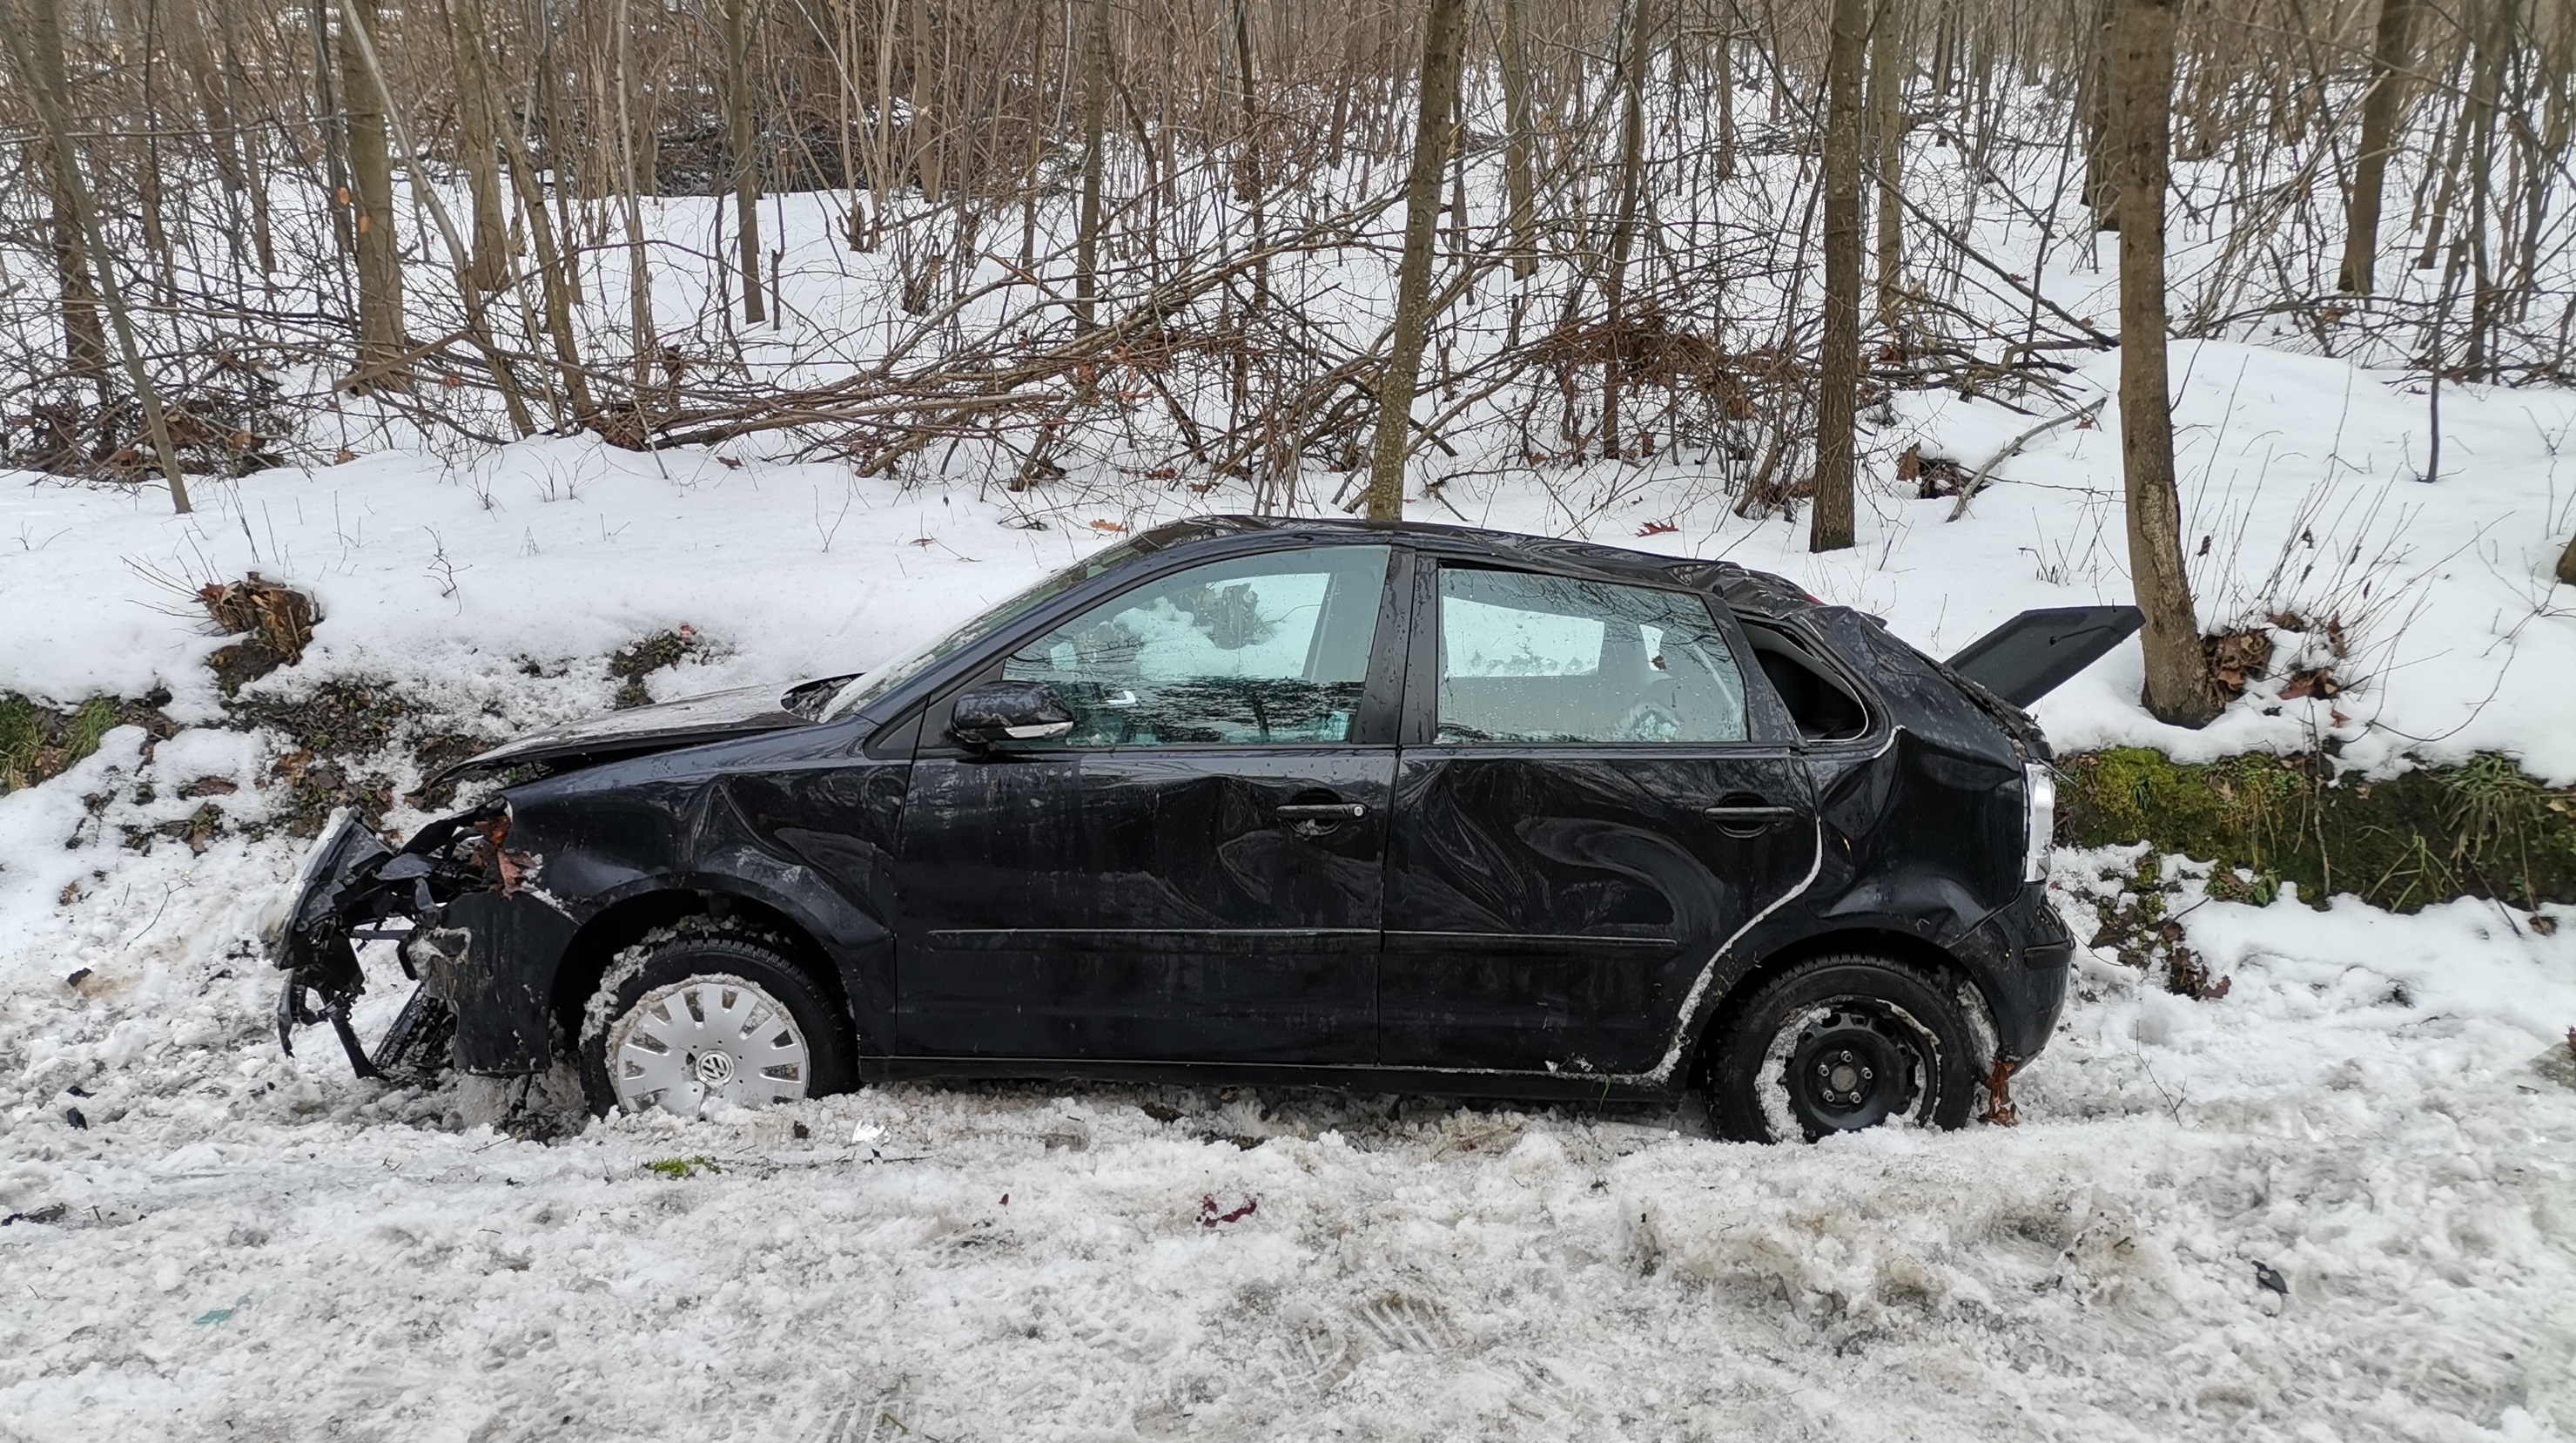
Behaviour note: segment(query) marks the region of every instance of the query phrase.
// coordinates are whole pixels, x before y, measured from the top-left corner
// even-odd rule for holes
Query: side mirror
[[[1061,739],[1073,732],[1075,716],[1061,695],[1048,683],[996,681],[973,686],[956,698],[949,729],[951,736],[970,746],[993,746],[1011,742]]]

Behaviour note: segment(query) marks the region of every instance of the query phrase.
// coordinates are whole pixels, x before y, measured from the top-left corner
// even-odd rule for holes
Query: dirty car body
[[[2127,607],[2024,614],[1945,667],[1868,618],[1741,567],[1459,528],[1216,518],[1161,527],[1073,567],[880,673],[644,709],[508,744],[455,769],[505,782],[476,810],[431,824],[397,851],[346,823],[319,843],[271,948],[288,977],[279,1026],[333,1019],[360,1069],[443,1063],[486,1076],[543,1071],[585,1036],[585,1013],[631,959],[680,928],[736,929],[808,975],[851,1045],[852,1077],[1038,1076],[1275,1083],[1549,1099],[1662,1098],[1691,1083],[1700,1039],[1765,980],[1825,955],[1864,954],[1954,992],[2005,1073],[2042,1049],[2062,1002],[2072,945],[2040,887],[2050,815],[2046,741],[2021,708],[2136,628]],[[415,998],[372,1060],[344,1023],[363,978],[352,942],[396,935]]]

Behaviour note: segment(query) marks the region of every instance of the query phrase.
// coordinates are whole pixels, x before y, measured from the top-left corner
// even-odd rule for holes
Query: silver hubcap
[[[657,1109],[695,1118],[711,1099],[753,1108],[806,1097],[810,1065],[808,1045],[787,1009],[761,988],[736,976],[699,976],[653,990],[617,1020],[608,1037],[607,1058],[618,1101],[629,1114]]]

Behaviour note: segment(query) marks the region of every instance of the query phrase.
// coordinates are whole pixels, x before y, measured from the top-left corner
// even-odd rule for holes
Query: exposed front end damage
[[[432,822],[396,851],[346,811],[336,812],[308,854],[293,892],[267,928],[266,945],[272,963],[288,974],[275,1011],[280,1046],[291,1053],[294,1028],[327,1021],[358,1076],[378,1076],[438,1067],[448,1060],[436,1054],[453,1037],[457,1062],[464,1065],[525,1055],[527,1039],[457,1033],[456,1016],[542,1016],[544,1006],[459,1009],[460,1002],[519,1002],[485,994],[508,989],[510,970],[493,964],[515,949],[515,934],[552,917],[568,939],[572,921],[529,894],[534,860],[507,847],[511,818],[507,803],[496,799],[470,812]],[[350,1008],[367,987],[356,945],[369,940],[395,940],[405,974],[423,983],[371,1057],[350,1023]]]

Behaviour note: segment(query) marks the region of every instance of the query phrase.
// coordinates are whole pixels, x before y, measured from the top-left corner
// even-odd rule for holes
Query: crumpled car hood
[[[812,724],[812,718],[789,709],[791,696],[815,685],[810,682],[796,687],[750,686],[616,712],[532,733],[449,766],[430,779],[430,785],[529,764],[585,764],[664,751],[719,740]]]

